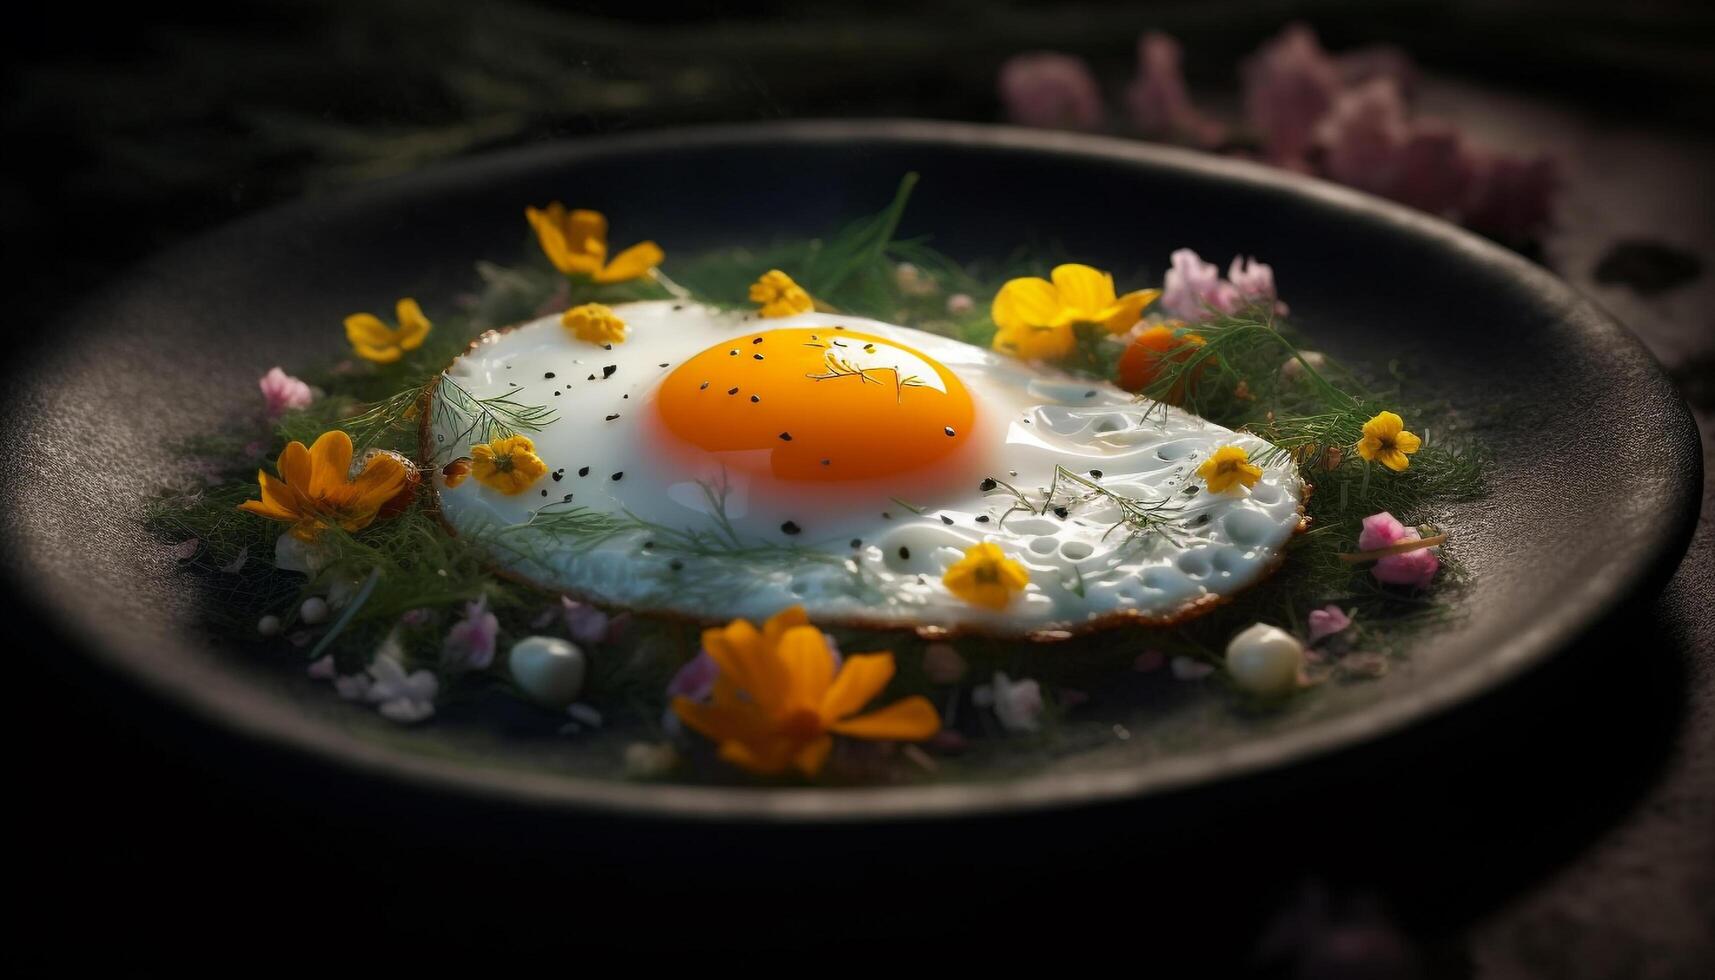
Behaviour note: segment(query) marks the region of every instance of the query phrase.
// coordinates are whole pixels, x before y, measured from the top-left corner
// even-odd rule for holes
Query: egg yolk
[[[886,338],[838,327],[771,329],[742,335],[698,353],[667,375],[655,401],[660,421],[677,439],[710,453],[735,454],[722,459],[728,465],[795,481],[853,481],[892,476],[930,468],[958,451],[970,436],[975,417],[971,395],[956,376],[925,354]]]

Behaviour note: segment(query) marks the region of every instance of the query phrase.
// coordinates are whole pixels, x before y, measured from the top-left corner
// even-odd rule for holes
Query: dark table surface
[[[381,799],[329,781],[325,795],[285,795],[250,761],[96,672],[46,633],[14,640],[8,719],[14,761],[12,894],[27,899],[15,950],[61,958],[89,939],[164,952],[316,952],[354,941],[380,954],[559,948],[563,970],[578,968],[580,952],[621,940],[641,954],[662,936],[701,946],[832,947],[883,958],[932,947],[952,961],[1036,953],[1073,966],[1115,951],[1137,968],[1181,958],[1213,976],[1241,966],[1301,976],[1706,977],[1715,969],[1715,491],[1706,483],[1701,524],[1676,574],[1545,668],[1389,753],[1364,755],[1302,781],[1287,773],[1211,802],[1099,813],[1077,824],[1077,839],[1022,838],[1008,825],[973,826],[965,847],[907,828],[857,854],[799,835],[682,840],[570,825],[563,846],[543,850],[538,833],[508,834],[505,817],[473,811],[465,837],[412,818],[436,800]],[[1708,137],[1431,79],[1423,106],[1459,121],[1493,145],[1555,151],[1569,168],[1558,226],[1537,257],[1638,332],[1680,383],[1702,426],[1705,472],[1715,472],[1715,228]],[[1658,290],[1651,273],[1663,254],[1698,267],[1690,280]]]

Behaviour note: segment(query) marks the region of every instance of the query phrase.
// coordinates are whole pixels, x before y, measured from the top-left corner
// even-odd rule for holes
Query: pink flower
[[[1036,52],[1014,56],[1003,65],[998,80],[1000,98],[1010,120],[1023,125],[1044,128],[1095,130],[1103,124],[1104,110],[1098,85],[1084,61],[1073,56],[1049,52]]]
[[[498,620],[487,608],[487,595],[467,604],[463,618],[450,628],[443,642],[442,661],[448,668],[456,670],[484,670],[492,664],[498,631]]]
[[[1180,66],[1181,46],[1171,35],[1150,31],[1139,40],[1139,74],[1127,90],[1126,99],[1132,121],[1144,135],[1180,139],[1206,148],[1216,146],[1225,136],[1225,127],[1201,114],[1192,104]]]
[[[718,673],[718,667],[706,650],[699,650],[698,654],[680,668],[669,682],[666,693],[669,700],[675,697],[682,696],[694,701],[701,701],[709,697]]]
[[[1222,279],[1218,266],[1205,262],[1193,249],[1183,248],[1171,253],[1171,267],[1166,273],[1161,305],[1168,313],[1190,322],[1205,321],[1223,314],[1231,314],[1254,305],[1270,305],[1278,314],[1286,314],[1287,308],[1277,297],[1272,267],[1251,257],[1235,256],[1229,270],[1229,279]]]
[[[1295,23],[1261,48],[1241,65],[1245,110],[1250,123],[1259,132],[1269,160],[1292,169],[1305,169],[1315,126],[1332,105],[1342,86],[1338,68],[1323,50],[1311,28]]]
[[[1383,44],[1354,49],[1336,56],[1333,59],[1343,84],[1348,87],[1355,87],[1376,78],[1390,79],[1404,96],[1409,99],[1416,90],[1419,79],[1416,67],[1409,55],[1399,48]]]
[[[609,637],[610,617],[603,611],[593,606],[562,596],[560,612],[569,636],[576,642],[587,644],[605,641]]]
[[[1377,580],[1387,584],[1426,588],[1439,569],[1439,561],[1431,547],[1380,558],[1370,570]],[[1358,542],[1359,551],[1373,551],[1404,542],[1419,540],[1421,536],[1416,529],[1406,527],[1389,513],[1382,512],[1364,519]]]
[[[1283,316],[1287,311],[1285,304],[1279,302],[1276,293],[1272,267],[1258,261],[1253,257],[1235,256],[1229,270],[1228,279],[1245,305],[1271,304]]]
[[[1166,273],[1161,304],[1166,311],[1185,320],[1195,322],[1212,318],[1218,314],[1235,312],[1242,304],[1237,289],[1221,278],[1219,268],[1211,263],[1204,262],[1194,250],[1182,247],[1171,254],[1171,267]]]
[[[1336,605],[1331,604],[1319,609],[1308,612],[1308,644],[1314,644],[1328,637],[1343,631],[1349,627],[1352,621],[1349,615]]]
[[[281,368],[276,366],[270,370],[259,379],[259,387],[264,398],[266,415],[271,420],[277,418],[286,411],[305,408],[313,402],[313,394],[309,386],[301,380],[286,374]]]
[[[1340,94],[1330,111],[1316,128],[1315,139],[1321,150],[1322,169],[1327,176],[1341,183],[1384,196],[1392,184],[1396,160],[1408,133],[1405,107],[1397,86],[1387,79],[1376,79]]]
[[[1553,198],[1559,187],[1559,168],[1552,158],[1545,156],[1527,160],[1510,155],[1479,155],[1473,162],[1474,175],[1469,199],[1466,203],[1466,222],[1470,227],[1508,241],[1522,241],[1543,230],[1551,223]]]

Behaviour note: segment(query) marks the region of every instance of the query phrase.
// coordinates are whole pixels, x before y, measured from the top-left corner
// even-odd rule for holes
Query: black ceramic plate
[[[810,123],[680,131],[552,144],[470,161],[332,199],[307,201],[259,215],[163,255],[76,309],[28,359],[11,365],[4,425],[7,565],[24,592],[95,657],[224,738],[286,749],[380,782],[550,806],[668,816],[807,820],[988,813],[1136,797],[1234,779],[1377,739],[1480,695],[1547,657],[1675,561],[1692,525],[1701,466],[1695,425],[1661,370],[1625,330],[1538,266],[1443,223],[1355,193],[1250,165],[1126,142],[995,128],[923,123]],[[147,493],[175,473],[169,442],[253,409],[256,375],[273,364],[304,365],[342,352],[341,317],[409,293],[442,310],[472,283],[475,259],[514,260],[526,249],[522,207],[556,198],[604,209],[623,238],[654,237],[672,254],[823,230],[879,207],[908,169],[923,175],[903,233],[932,233],[938,248],[962,258],[1001,256],[1021,243],[1055,241],[1097,267],[1159,269],[1172,249],[1186,244],[1220,261],[1240,251],[1270,261],[1299,322],[1326,351],[1363,363],[1408,362],[1416,382],[1462,411],[1496,455],[1491,496],[1445,516],[1475,585],[1452,623],[1418,639],[1401,666],[1381,681],[1322,692],[1291,710],[1259,720],[1166,684],[1091,712],[1071,733],[1069,751],[951,784],[857,789],[686,787],[625,783],[616,770],[625,732],[559,739],[538,719],[446,718],[427,728],[398,729],[310,684],[287,658],[221,646],[198,625],[200,608],[221,598],[198,589],[138,521]]]

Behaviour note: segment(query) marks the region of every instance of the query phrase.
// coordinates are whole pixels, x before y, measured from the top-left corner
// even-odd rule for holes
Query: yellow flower
[[[1249,462],[1247,450],[1237,446],[1225,446],[1218,449],[1197,469],[1196,474],[1205,481],[1211,493],[1224,493],[1236,485],[1252,488],[1260,479],[1263,472],[1261,468]]]
[[[377,317],[366,312],[348,316],[344,322],[347,337],[358,356],[372,362],[384,364],[398,361],[406,352],[420,347],[431,329],[431,324],[413,298],[401,298],[396,305],[397,328],[389,328]]]
[[[1111,275],[1085,265],[1063,264],[1051,270],[1052,281],[1034,277],[1015,278],[1006,283],[996,295],[990,313],[998,328],[992,348],[1029,360],[1056,360],[1071,352],[1076,342],[1074,326],[1080,323],[1098,324],[1113,335],[1129,330],[1141,317],[1144,309],[1160,295],[1160,290],[1140,290],[1117,296]]]
[[[581,340],[594,344],[612,344],[623,343],[626,338],[627,325],[608,306],[597,303],[589,303],[570,308],[561,315],[561,324]]]
[[[1011,603],[1015,594],[1023,591],[1029,581],[1029,572],[1022,564],[1009,558],[999,546],[985,541],[967,549],[962,559],[949,567],[943,576],[943,583],[953,595],[969,603],[991,609],[1002,609]]]
[[[721,759],[755,773],[773,776],[793,767],[809,777],[821,770],[836,735],[879,740],[924,740],[941,729],[939,714],[926,698],[914,695],[867,714],[857,713],[889,683],[896,668],[891,652],[849,655],[837,669],[825,635],[809,623],[804,607],[794,606],[769,619],[760,631],[743,619],[704,631],[701,642],[718,669],[711,700],[704,704],[681,696],[672,701],[673,712],[688,726],[716,742]]]
[[[343,430],[324,432],[309,449],[297,440],[288,444],[276,462],[278,480],[259,470],[260,500],[245,501],[238,509],[292,525],[290,532],[302,540],[312,540],[327,527],[336,525],[348,532],[357,532],[370,524],[385,505],[407,488],[409,473],[397,455],[379,453],[372,456],[354,481],[350,476],[354,445]]]
[[[760,313],[764,318],[778,318],[813,311],[815,302],[806,291],[782,270],[771,269],[749,287],[749,300],[762,306]]]
[[[1396,472],[1404,471],[1409,465],[1408,456],[1421,449],[1422,441],[1417,435],[1404,430],[1402,417],[1392,412],[1385,411],[1376,415],[1363,425],[1363,438],[1357,443],[1356,448],[1360,456],[1367,461],[1379,462],[1384,466]]]
[[[548,472],[548,467],[536,453],[532,440],[521,434],[471,446],[470,475],[482,483],[507,495],[515,495],[524,491]]]
[[[652,241],[645,241],[627,248],[607,261],[607,221],[602,213],[590,210],[569,211],[559,202],[554,202],[545,209],[527,208],[526,215],[536,234],[543,251],[558,270],[567,275],[587,275],[596,283],[614,283],[646,276],[664,260],[664,252]]]

